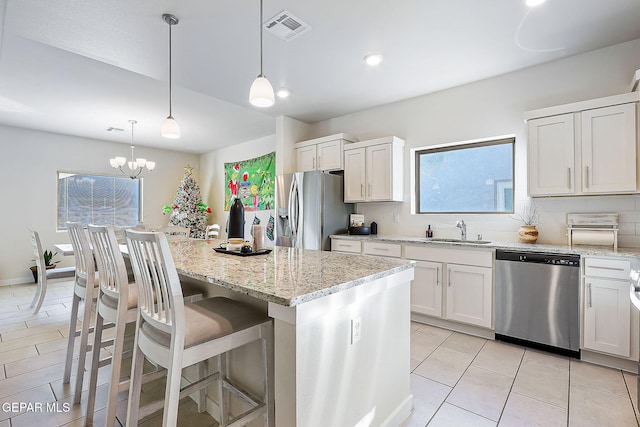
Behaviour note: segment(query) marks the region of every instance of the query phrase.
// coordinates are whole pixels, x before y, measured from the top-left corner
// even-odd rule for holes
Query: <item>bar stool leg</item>
[[[202,413],[206,411],[206,388],[202,388],[198,393],[198,413]],[[207,369],[208,365],[206,361],[201,361],[203,362],[198,363],[199,379],[205,378],[207,375]]]
[[[94,330],[94,341],[92,355],[90,378],[89,391],[87,403],[87,410],[85,420],[85,426],[92,425],[95,407],[95,400],[100,357],[100,353],[104,320],[98,313],[96,320]],[[105,425],[114,425],[113,423]]]
[[[63,378],[63,383],[70,383],[70,377],[71,373],[73,358],[73,351],[75,342],[77,323],[77,319],[80,297],[74,292],[72,304],[72,309],[70,323],[69,327],[68,342],[65,365],[64,377]]]
[[[145,357],[143,352],[138,348],[137,341],[137,332],[136,334],[136,341],[134,345],[133,362],[132,360],[133,367],[130,380],[130,385],[127,409],[127,420],[126,425],[130,427],[138,426],[140,399],[143,368]]]
[[[82,390],[85,367],[87,349],[89,330],[90,326],[91,308],[92,300],[85,298],[81,331],[80,336],[80,344],[78,362],[76,382],[74,396],[74,403],[80,403]],[[93,350],[100,352],[100,348]],[[87,290],[87,296],[89,296],[89,290]]]
[[[264,417],[264,426],[275,427],[275,407],[274,402],[275,388],[274,381],[275,377],[274,356],[274,329],[273,322],[270,322],[263,326],[262,349],[262,354],[264,378],[264,401],[267,406],[267,412]]]
[[[171,361],[167,370],[167,382],[166,386],[163,419],[163,427],[176,426],[177,420],[182,372],[182,359],[181,354],[179,355],[174,354],[171,358]]]
[[[225,390],[224,383],[227,379],[227,353],[223,353],[218,356],[218,369],[219,379],[218,383],[219,405],[220,417],[219,424],[224,425],[228,422],[228,401]]]

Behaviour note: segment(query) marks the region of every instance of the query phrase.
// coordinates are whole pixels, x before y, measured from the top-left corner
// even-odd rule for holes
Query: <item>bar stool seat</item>
[[[201,413],[207,408],[203,388],[217,381],[219,398],[220,426],[242,426],[261,416],[266,426],[274,426],[274,403],[273,320],[258,310],[237,301],[222,297],[214,297],[191,303],[183,303],[181,288],[166,236],[162,233],[139,232],[126,230],[127,243],[138,290],[139,304],[127,417],[127,426],[136,426],[140,419],[158,410],[163,409],[163,426],[176,426],[179,400],[201,389],[198,408]],[[226,365],[229,351],[259,340],[261,346],[263,377],[263,399],[256,398],[231,382],[227,375]],[[140,408],[141,377],[145,358],[167,369],[167,379],[164,401],[154,402]],[[232,392],[250,406],[247,411],[230,419],[227,397]],[[182,369],[195,364],[199,366],[200,379],[181,389]],[[207,360],[218,355],[218,372],[205,376]]]

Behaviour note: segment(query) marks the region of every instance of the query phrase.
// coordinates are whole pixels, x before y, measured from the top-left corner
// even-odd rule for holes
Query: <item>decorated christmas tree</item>
[[[179,185],[177,191],[173,204],[164,206],[163,210],[165,214],[170,214],[169,225],[185,227],[190,229],[190,238],[204,238],[206,230],[206,220],[207,214],[211,213],[211,209],[206,206],[202,201],[199,187],[192,175],[192,167],[188,166],[184,168],[185,172],[184,176]]]

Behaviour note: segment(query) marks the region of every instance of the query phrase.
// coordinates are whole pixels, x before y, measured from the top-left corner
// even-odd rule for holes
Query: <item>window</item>
[[[140,179],[131,179],[127,177],[116,177],[58,172],[58,194],[57,225],[58,229],[66,229],[66,221],[81,222],[85,226],[91,223],[95,224],[119,226],[134,226],[141,220],[141,213],[142,183]]]
[[[515,138],[510,137],[486,141],[421,149],[415,151],[415,181],[416,213],[513,213],[514,144]]]

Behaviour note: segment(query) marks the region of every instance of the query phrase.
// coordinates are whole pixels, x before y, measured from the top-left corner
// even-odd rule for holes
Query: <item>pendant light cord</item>
[[[260,77],[264,77],[263,70],[263,31],[262,27],[263,17],[263,0],[260,0],[260,10],[259,25],[260,33],[259,31],[260,37]]]
[[[173,118],[172,115],[172,27],[173,23],[169,22],[169,102],[169,118]]]

